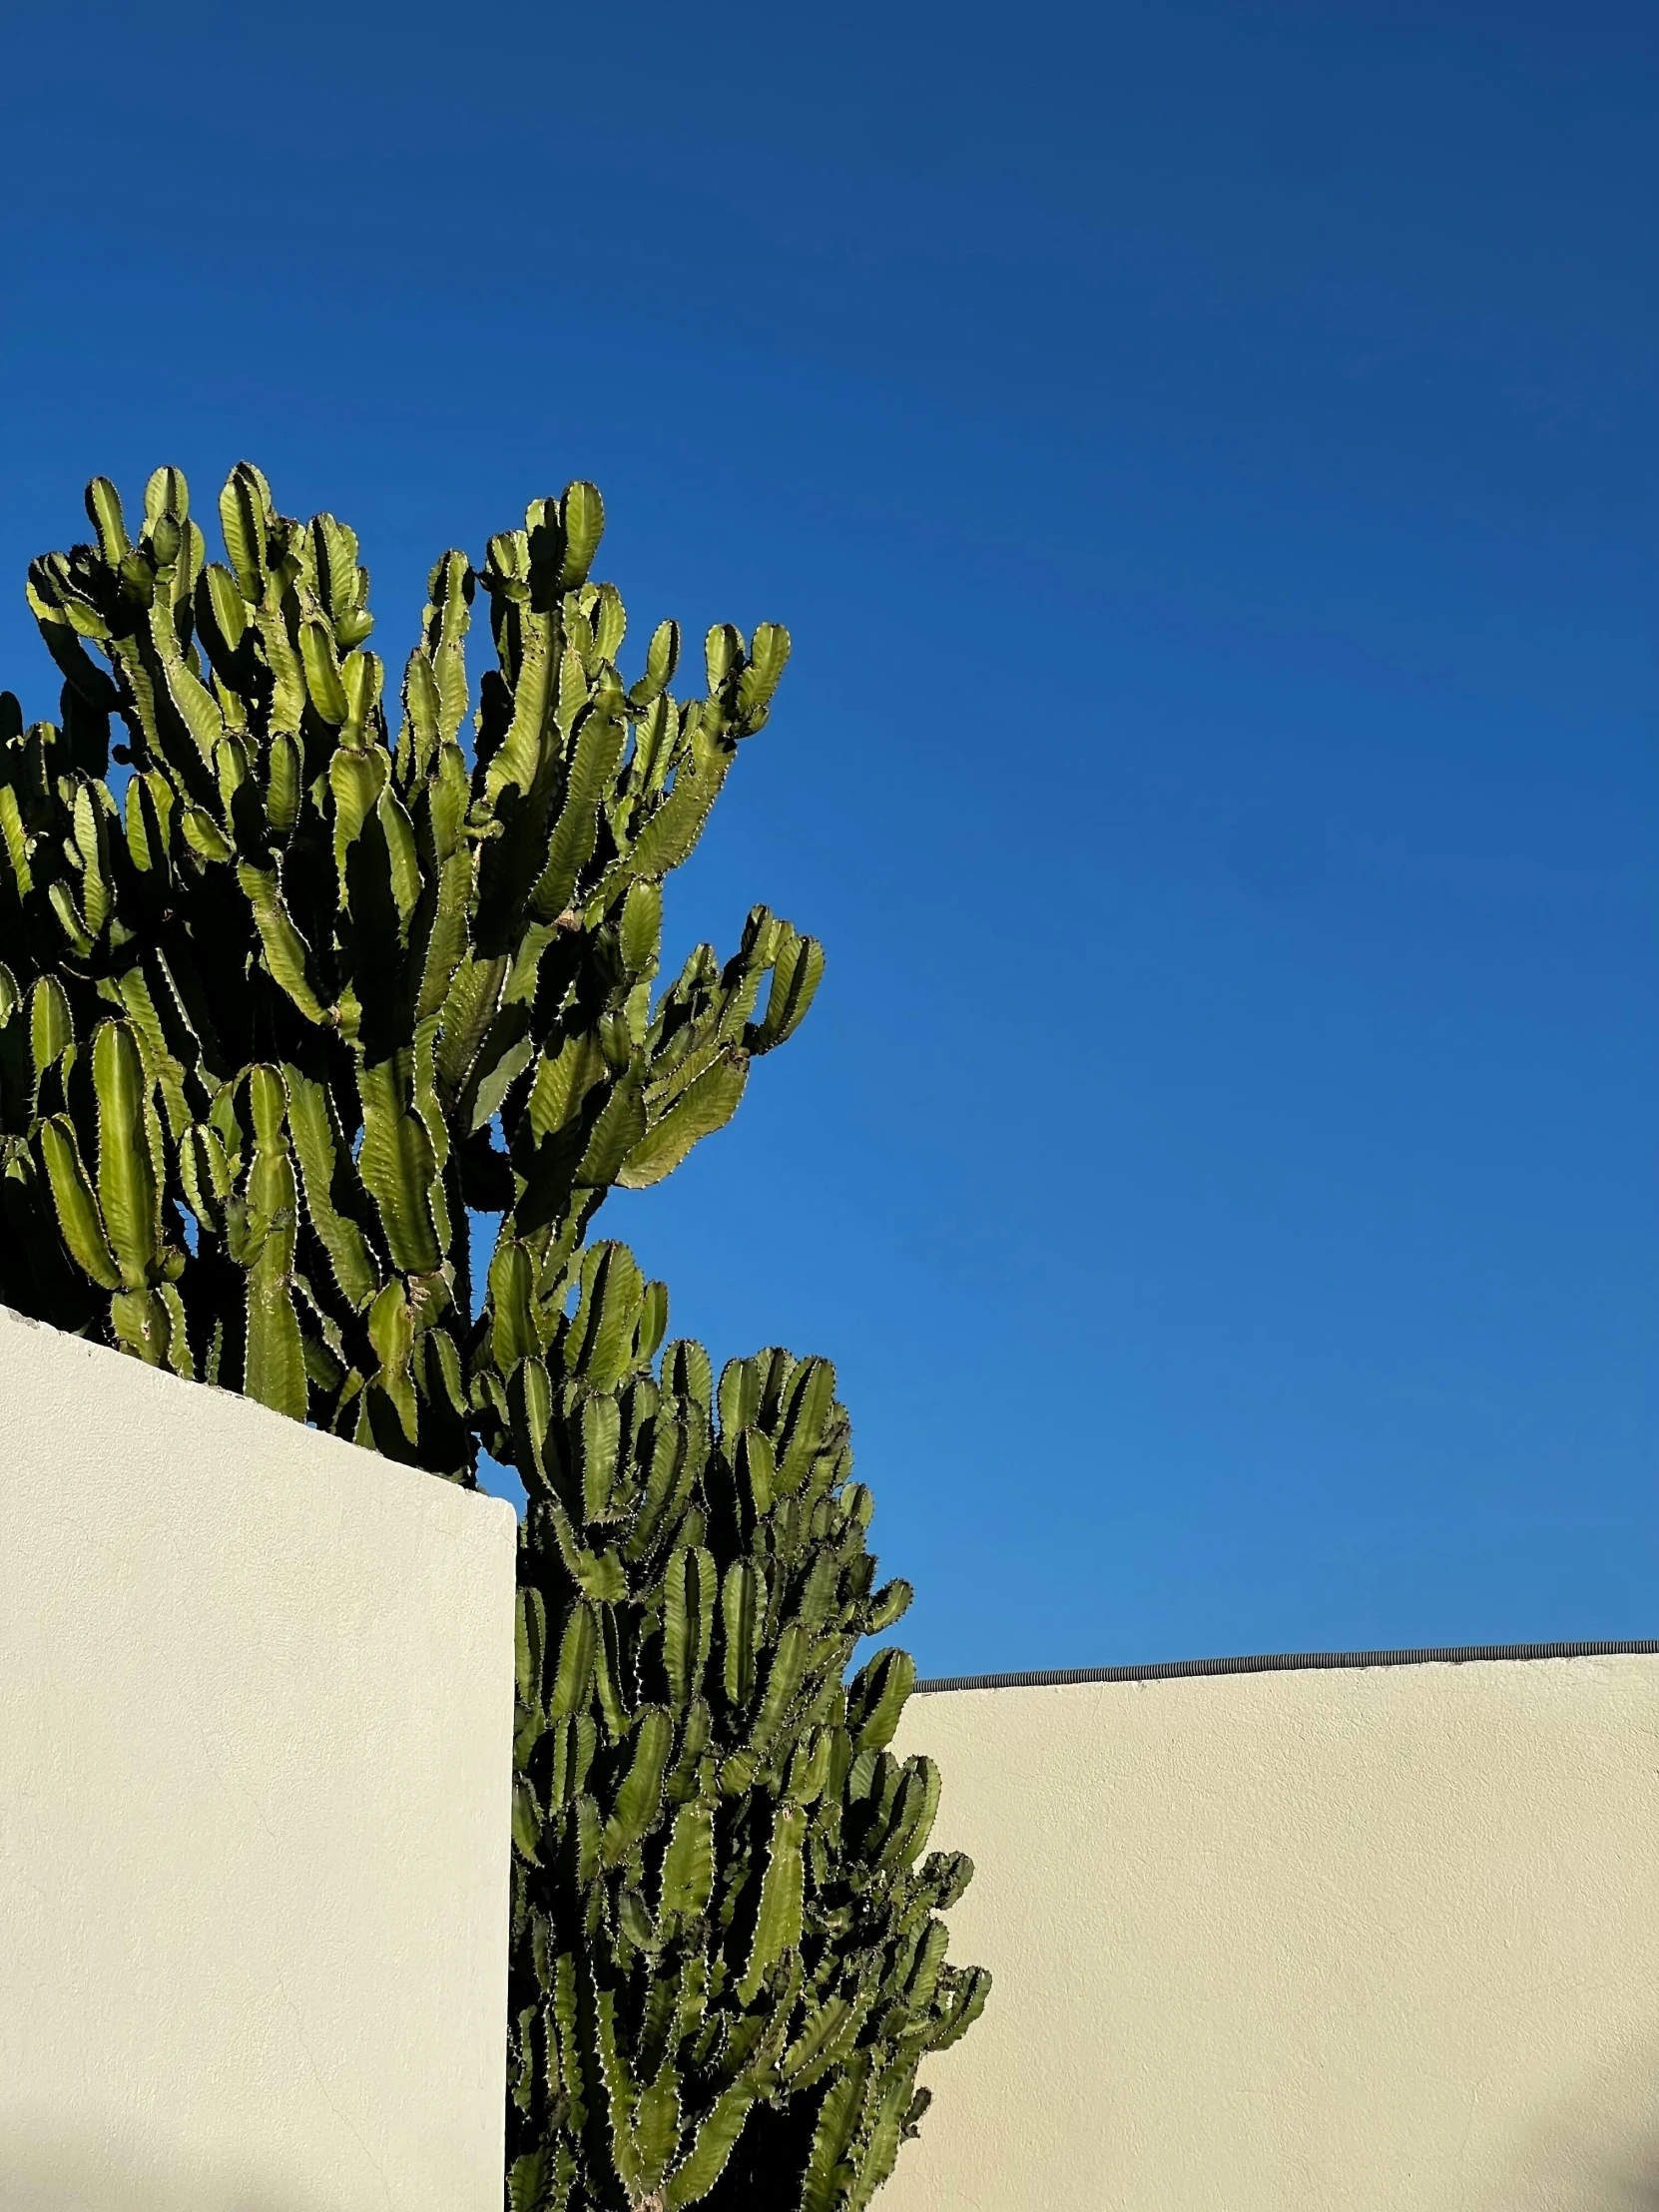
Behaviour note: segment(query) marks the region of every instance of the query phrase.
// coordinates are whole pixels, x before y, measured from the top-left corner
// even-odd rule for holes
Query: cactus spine
[[[180,471],[155,472],[135,536],[109,481],[87,488],[91,540],[31,564],[27,595],[63,680],[59,723],[25,724],[16,698],[0,693],[0,1299],[24,1311],[468,1484],[481,1446],[522,1472],[530,1500],[520,1546],[509,2197],[513,2212],[771,2202],[827,2212],[865,2205],[921,2111],[915,2066],[975,2017],[987,1980],[944,1964],[943,1911],[968,1879],[965,1859],[923,1854],[939,1787],[930,1763],[887,1752],[914,1669],[891,1651],[844,1683],[853,1646],[903,1611],[903,1585],[872,1594],[868,1492],[850,1481],[847,1424],[828,1365],[773,1351],[713,1375],[700,1346],[663,1346],[668,1298],[620,1245],[584,1241],[607,1191],[653,1185],[734,1115],[753,1059],[786,1042],[809,1010],[824,964],[818,943],[758,906],[727,961],[703,944],[659,991],[663,879],[691,853],[743,741],[764,727],[790,648],[779,625],[708,633],[703,695],[677,701],[678,626],[660,623],[631,684],[619,670],[627,617],[614,586],[590,580],[605,517],[593,485],[536,501],[475,567],[453,550],[437,561],[396,709],[388,706],[356,536],[332,516],[282,517],[260,470],[239,464],[218,501],[226,561],[211,562]],[[466,649],[480,587],[494,656],[472,704]],[[484,1282],[471,1281],[471,1215],[501,1219]]]

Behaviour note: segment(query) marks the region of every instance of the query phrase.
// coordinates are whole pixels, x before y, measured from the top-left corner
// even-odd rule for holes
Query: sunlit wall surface
[[[298,1426],[253,1404],[0,1313],[0,2205],[28,2212],[499,2212],[501,2184],[511,1712],[512,1511]]]
[[[1606,2212],[1659,2201],[1659,1657],[1592,1657],[946,1693],[912,1701],[899,1748],[935,1754],[945,1775],[937,1842],[970,1851],[978,1874],[953,1918],[952,1955],[989,1964],[997,1981],[981,2023],[931,2069],[936,2101],[880,2204],[887,2212]]]

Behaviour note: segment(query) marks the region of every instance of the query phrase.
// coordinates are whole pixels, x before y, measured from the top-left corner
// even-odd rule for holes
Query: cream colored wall
[[[937,1842],[968,1849],[978,1874],[952,1919],[952,1955],[990,1965],[997,1983],[980,2025],[932,2066],[935,2105],[880,2201],[882,2212],[1564,2212],[1659,2208],[1659,1658],[1609,1657],[1322,1671],[929,1695],[911,1701],[899,1749],[931,1751],[945,1774]]]
[[[514,1521],[511,1510],[210,1390],[0,1313],[0,2207],[21,2212],[499,2212],[503,2097]]]

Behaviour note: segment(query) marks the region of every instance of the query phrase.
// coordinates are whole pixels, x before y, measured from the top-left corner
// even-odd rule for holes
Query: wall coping
[[[918,1680],[913,1687],[917,1693],[932,1694],[954,1691],[1060,1687],[1096,1683],[1122,1683],[1262,1673],[1482,1662],[1527,1661],[1618,1655],[1659,1655],[1659,1639],[1456,1646],[1339,1652],[1283,1653],[1179,1660],[1144,1664],[950,1676]]]

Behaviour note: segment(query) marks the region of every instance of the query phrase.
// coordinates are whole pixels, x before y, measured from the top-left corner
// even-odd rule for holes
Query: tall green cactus
[[[664,877],[691,853],[742,741],[763,727],[790,648],[781,627],[709,632],[704,696],[677,703],[678,627],[659,624],[631,685],[618,670],[627,619],[614,586],[590,581],[604,510],[591,484],[537,502],[476,569],[457,551],[436,563],[393,734],[355,535],[331,516],[281,517],[259,470],[240,464],[219,499],[227,563],[210,563],[179,471],[155,472],[136,539],[107,480],[87,490],[94,540],[32,564],[28,598],[63,679],[59,724],[32,724],[0,693],[0,1300],[467,1484],[482,1447],[522,1473],[509,2179],[512,2212],[750,2204],[856,2212],[921,2112],[916,2063],[972,2022],[988,1983],[944,1964],[943,1911],[968,1878],[961,1856],[921,1858],[938,1794],[931,1764],[887,1752],[914,1669],[887,1651],[845,1685],[854,1645],[903,1611],[903,1584],[872,1594],[868,1492],[850,1481],[847,1424],[827,1364],[772,1351],[713,1380],[701,1347],[662,1346],[668,1301],[621,1246],[583,1241],[608,1190],[657,1183],[736,1112],[753,1058],[787,1041],[809,1009],[824,963],[818,943],[757,906],[727,962],[704,944],[657,995]],[[481,584],[495,653],[471,717],[465,642]],[[501,1217],[485,1283],[471,1282],[470,1216]]]
[[[758,907],[729,962],[702,945],[655,1004],[663,876],[690,854],[742,740],[763,726],[789,650],[781,627],[710,632],[705,697],[676,703],[677,626],[660,624],[631,686],[617,670],[627,620],[615,587],[588,581],[604,514],[592,485],[532,503],[523,529],[494,537],[481,571],[455,551],[438,561],[393,735],[354,533],[325,514],[304,525],[277,515],[261,472],[243,463],[219,500],[228,564],[210,564],[178,470],[155,473],[135,543],[112,484],[95,481],[86,502],[97,540],[32,565],[29,599],[64,680],[61,723],[24,729],[15,698],[0,696],[0,1128],[9,1237],[0,1249],[0,1298],[445,1474],[470,1475],[479,1421],[498,1439],[503,1407],[497,1347],[512,1343],[494,1274],[476,1327],[469,1276],[468,1210],[505,1214],[513,1301],[553,1298],[605,1191],[657,1182],[737,1109],[752,1058],[784,1042],[806,1013],[823,967],[820,946]],[[470,733],[465,644],[477,585],[487,595],[495,654]],[[122,797],[108,781],[112,716],[124,726]]]
[[[597,1244],[584,1255],[574,1305],[504,1375],[515,1456],[529,1487],[519,1598],[509,2180],[514,2212],[586,2207],[791,2206],[806,2212],[860,2212],[927,2102],[914,2084],[919,2058],[964,2033],[985,2000],[988,1976],[947,1966],[941,1920],[972,1871],[962,1854],[922,1857],[938,1802],[939,1774],[925,1757],[899,1762],[887,1751],[915,1674],[906,1654],[883,1651],[845,1684],[854,1645],[897,1620],[911,1594],[901,1581],[873,1591],[869,1491],[850,1481],[849,1427],[829,1363],[773,1351],[729,1365],[716,1386],[702,1346],[676,1342],[657,1359],[667,1301],[622,1245]]]

